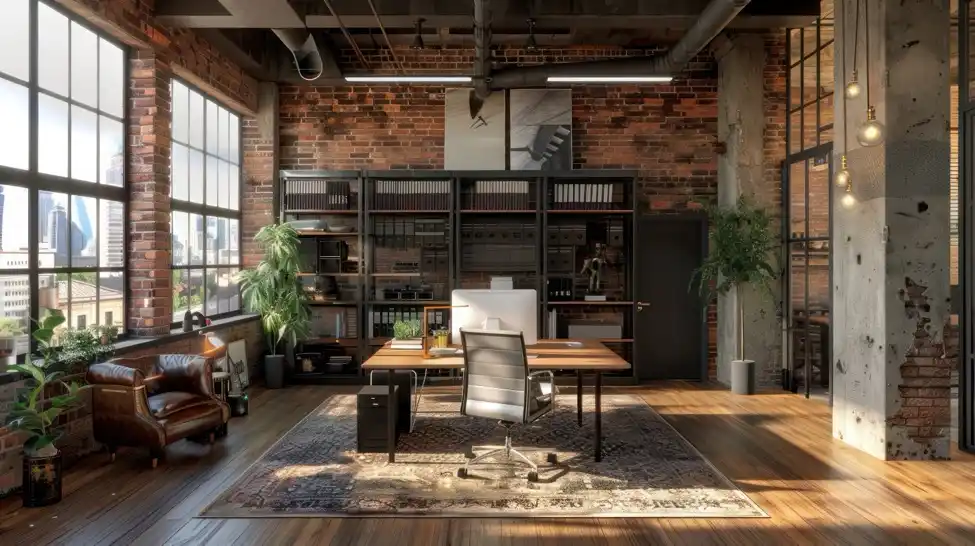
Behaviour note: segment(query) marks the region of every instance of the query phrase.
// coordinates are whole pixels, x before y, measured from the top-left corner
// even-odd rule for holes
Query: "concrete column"
[[[715,54],[718,59],[718,140],[726,146],[718,161],[718,196],[720,206],[731,206],[742,196],[755,205],[767,208],[772,215],[779,216],[779,180],[771,180],[766,176],[764,163],[766,118],[764,74],[767,58],[763,36],[758,34],[742,34],[730,38],[722,37],[715,46]],[[756,360],[757,385],[769,385],[777,382],[781,361],[781,325],[776,312],[777,294],[771,296],[755,287],[744,287],[741,293],[745,325],[744,352],[746,359]],[[725,385],[730,382],[731,361],[739,358],[741,342],[738,337],[738,294],[732,292],[719,298],[717,320],[717,380]]]
[[[898,0],[862,0],[870,6],[868,20],[861,11],[857,67],[861,83],[867,78],[864,45],[864,25],[869,26],[869,72],[872,100],[887,137],[881,146],[862,148],[856,140],[856,130],[865,119],[866,97],[843,100],[842,90],[852,68],[856,0],[835,0],[836,28],[835,165],[846,146],[856,205],[849,210],[840,206],[844,191],[834,191],[832,257],[834,302],[833,317],[833,436],[881,459],[932,459],[949,457],[949,361],[944,358],[943,334],[949,315],[949,42],[951,33],[948,0],[905,2]]]

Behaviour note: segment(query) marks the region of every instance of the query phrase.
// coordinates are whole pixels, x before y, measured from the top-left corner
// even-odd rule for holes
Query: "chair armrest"
[[[538,370],[540,371],[531,372],[527,375],[530,380],[537,379],[541,377],[548,377],[548,382],[551,386],[551,393],[553,397],[558,393],[558,389],[555,381],[554,370]]]
[[[145,378],[142,372],[138,369],[113,362],[108,362],[104,363],[98,363],[89,367],[86,376],[87,383],[94,385],[112,385],[132,387],[138,387],[143,385]]]

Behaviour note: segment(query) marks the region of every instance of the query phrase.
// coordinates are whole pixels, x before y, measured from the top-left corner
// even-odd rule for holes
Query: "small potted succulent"
[[[117,325],[103,325],[95,327],[97,331],[100,345],[105,346],[111,345],[117,340],[119,329]]]
[[[60,502],[62,495],[62,455],[55,445],[61,433],[58,419],[60,415],[79,406],[78,393],[81,387],[77,384],[63,382],[61,371],[52,371],[56,349],[52,344],[55,329],[66,321],[60,310],[50,310],[42,320],[36,322],[37,327],[33,333],[39,352],[39,358],[28,358],[26,363],[7,366],[7,371],[19,373],[26,377],[25,389],[20,392],[4,422],[8,430],[22,432],[25,436],[23,451],[23,483],[22,488],[23,504],[26,508],[44,506]]]

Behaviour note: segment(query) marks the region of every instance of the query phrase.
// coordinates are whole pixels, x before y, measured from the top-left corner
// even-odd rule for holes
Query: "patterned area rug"
[[[587,411],[582,428],[577,425],[574,396],[561,396],[556,410],[527,427],[514,428],[514,447],[546,448],[559,454],[558,465],[545,463],[545,451],[527,453],[539,466],[539,483],[527,482],[527,467],[495,464],[472,467],[472,475],[463,480],[455,473],[464,463],[467,446],[503,444],[503,429],[492,421],[459,415],[459,395],[424,395],[414,433],[400,436],[396,463],[388,464],[386,454],[360,454],[356,452],[356,404],[354,395],[335,395],[299,422],[200,515],[207,517],[385,516],[518,517],[624,516],[629,517],[764,517],[768,516],[640,398],[630,395],[607,395],[603,397],[604,458],[597,464],[592,458],[593,396],[583,397]]]

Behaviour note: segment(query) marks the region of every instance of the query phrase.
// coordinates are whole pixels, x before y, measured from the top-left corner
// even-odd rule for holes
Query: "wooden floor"
[[[786,393],[737,398],[726,392],[677,382],[627,389],[639,393],[725,474],[772,516],[767,519],[325,519],[321,518],[257,519],[195,519],[196,515],[287,430],[330,395],[351,390],[325,387],[294,387],[283,390],[254,392],[250,417],[232,420],[230,437],[210,448],[182,442],[170,448],[165,463],[150,471],[146,453],[124,450],[113,465],[102,455],[93,455],[72,468],[66,480],[64,501],[47,509],[23,509],[12,499],[0,502],[0,545],[81,544],[206,544],[213,545],[316,544],[418,546],[452,545],[757,544],[770,546],[784,544],[975,544],[975,456],[957,453],[951,462],[884,463],[846,447],[831,439],[829,409],[822,403]]]

